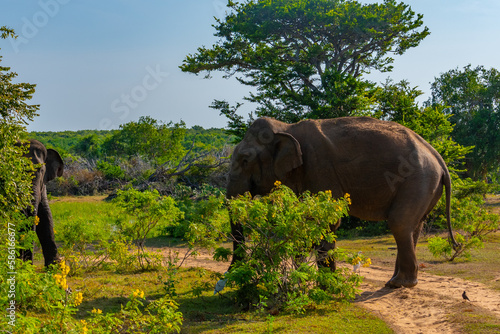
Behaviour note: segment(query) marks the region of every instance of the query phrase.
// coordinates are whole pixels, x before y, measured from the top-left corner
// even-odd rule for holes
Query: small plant
[[[128,238],[134,242],[136,247],[136,255],[142,269],[151,269],[151,267],[156,267],[150,253],[145,251],[145,241],[148,236],[151,237],[160,234],[167,226],[175,224],[180,219],[182,219],[183,214],[177,207],[174,199],[167,196],[160,196],[157,190],[150,191],[148,190],[141,192],[132,188],[122,191],[118,191],[117,196],[113,201],[125,213],[131,218],[124,220],[120,220],[118,226],[124,236]]]
[[[115,334],[122,333],[169,333],[180,332],[180,327],[182,324],[182,313],[177,311],[179,306],[169,297],[163,297],[153,301],[144,307],[144,292],[137,288],[129,297],[130,300],[116,313],[109,313],[105,314],[99,309],[93,309],[90,313],[92,317],[89,321],[82,321],[83,328],[82,333],[106,334],[111,333]]]
[[[484,207],[484,200],[482,194],[474,190],[478,188],[481,192],[482,187],[478,186],[479,182],[474,182],[469,179],[464,180],[458,179],[454,179],[454,185],[457,193],[456,197],[452,197],[451,208],[453,227],[456,232],[455,237],[460,246],[458,247],[453,247],[450,241],[437,236],[430,237],[428,240],[428,247],[434,257],[443,257],[450,261],[459,257],[470,258],[470,251],[478,248],[482,248],[484,237],[488,234],[497,231],[500,227],[499,215],[489,213]],[[435,219],[434,223],[438,225],[443,225],[445,221],[445,216],[441,213]]]
[[[5,317],[1,317],[0,322],[0,327],[14,329],[13,333],[21,333],[25,334],[36,333],[79,333],[78,326],[75,322],[73,317],[78,310],[77,307],[83,302],[83,293],[71,290],[67,283],[67,276],[69,272],[69,268],[64,261],[56,265],[52,265],[46,272],[39,273],[34,266],[26,262],[18,262],[16,278],[16,299],[15,328],[3,322],[10,320]],[[31,312],[44,313],[45,317],[41,319],[30,316]],[[7,301],[2,298],[3,294],[0,298],[0,304],[6,310]],[[1,281],[2,291],[8,282]],[[1,277],[8,277],[2,273]]]
[[[320,192],[314,195],[307,192],[298,197],[287,187],[276,181],[275,187],[269,195],[254,199],[248,194],[230,201],[230,211],[233,221],[240,221],[249,242],[240,245],[238,250],[245,259],[237,262],[226,276],[228,285],[236,286],[238,302],[258,307],[289,311],[295,313],[303,313],[308,308],[331,299],[349,300],[353,298],[360,281],[360,277],[351,273],[347,270],[338,270],[332,273],[329,268],[317,268],[314,260],[322,255],[312,249],[321,240],[335,242],[334,232],[329,228],[343,216],[347,215],[347,210],[350,199],[348,194],[339,199],[333,199],[330,191]],[[333,249],[326,256],[326,260],[334,261]],[[223,258],[218,249],[215,255]]]

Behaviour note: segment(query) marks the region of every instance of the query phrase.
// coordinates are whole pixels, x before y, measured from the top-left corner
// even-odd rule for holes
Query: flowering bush
[[[329,268],[316,268],[316,259],[326,261],[334,261],[334,250],[330,251],[326,254],[319,254],[314,248],[320,241],[335,242],[335,235],[331,228],[342,217],[347,215],[350,198],[348,193],[341,199],[333,199],[330,190],[313,195],[307,191],[299,197],[289,188],[277,181],[274,188],[268,196],[253,198],[248,194],[229,201],[230,214],[233,221],[241,223],[248,241],[240,246],[238,251],[245,259],[236,263],[226,275],[228,285],[236,286],[238,302],[253,306],[287,310],[296,313],[302,313],[307,308],[333,298],[342,299],[354,298],[355,288],[360,282],[360,278],[343,268],[331,273]],[[215,256],[228,251],[221,249],[216,252]]]

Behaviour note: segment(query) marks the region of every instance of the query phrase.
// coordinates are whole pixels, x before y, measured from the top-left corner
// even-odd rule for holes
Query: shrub
[[[165,228],[164,232],[174,237],[183,238],[194,243],[207,246],[209,245],[201,240],[216,240],[221,235],[225,236],[229,231],[229,219],[225,204],[225,196],[223,191],[206,184],[203,184],[199,190],[192,190],[187,187],[180,185],[176,186],[176,194],[178,206],[184,212],[184,218],[180,220],[175,224],[170,225]],[[204,234],[209,233],[213,234],[213,239]]]
[[[435,257],[444,257],[451,262],[458,257],[470,258],[470,250],[483,247],[483,240],[486,235],[499,229],[500,223],[498,215],[489,213],[484,207],[483,191],[486,189],[486,185],[482,182],[473,181],[469,179],[464,180],[457,178],[454,181],[454,195],[451,201],[451,212],[452,224],[455,231],[455,237],[460,246],[455,248],[452,245],[450,240],[447,241],[439,236],[435,236],[428,239],[428,248]],[[446,226],[446,219],[444,209],[444,201],[442,198],[439,205],[430,217],[430,222],[437,226],[442,227]]]
[[[350,201],[348,193],[344,198],[332,199],[330,190],[313,195],[307,192],[298,197],[288,188],[277,182],[276,186],[269,195],[254,199],[248,194],[229,201],[231,218],[241,223],[245,234],[251,241],[240,245],[238,252],[245,258],[241,261],[237,261],[226,276],[227,283],[237,287],[238,302],[264,308],[283,309],[296,313],[302,313],[307,308],[333,298],[341,299],[352,299],[360,282],[359,276],[350,274],[347,269],[331,272],[329,268],[317,268],[313,260],[321,256],[316,250],[311,257],[311,251],[320,240],[335,242],[334,232],[329,228],[340,218],[347,215],[347,208]],[[324,260],[333,260],[334,253],[331,249]],[[220,248],[215,255],[219,256],[227,251]]]
[[[96,168],[97,170],[102,172],[105,178],[109,180],[123,180],[125,177],[125,173],[121,168],[119,165],[112,164],[106,161],[99,161],[97,164]]]
[[[127,190],[118,190],[116,198],[112,200],[119,208],[131,218],[118,220],[118,226],[123,236],[134,242],[136,247],[136,254],[142,269],[148,269],[158,261],[149,253],[145,252],[145,238],[159,235],[168,226],[176,223],[178,220],[183,218],[183,212],[177,208],[175,201],[172,197],[162,196],[155,190],[151,191],[147,190],[142,192],[131,188]]]

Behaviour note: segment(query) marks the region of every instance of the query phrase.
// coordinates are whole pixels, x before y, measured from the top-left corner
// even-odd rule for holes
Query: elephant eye
[[[243,168],[247,167],[248,161],[247,159],[242,159],[241,164],[241,165]]]

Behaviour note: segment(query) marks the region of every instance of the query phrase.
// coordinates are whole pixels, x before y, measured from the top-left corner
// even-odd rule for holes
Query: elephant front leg
[[[52,216],[45,193],[39,205],[38,210],[39,224],[35,228],[38,237],[41,245],[45,263],[45,267],[60,261],[55,240],[53,225],[53,221]]]
[[[241,224],[231,222],[231,235],[233,242],[233,255],[231,263],[229,268],[232,268],[234,264],[238,261],[244,260],[243,259],[243,255],[242,257],[239,253],[243,251],[244,251],[241,246],[243,245],[244,241],[243,229],[241,225]]]

